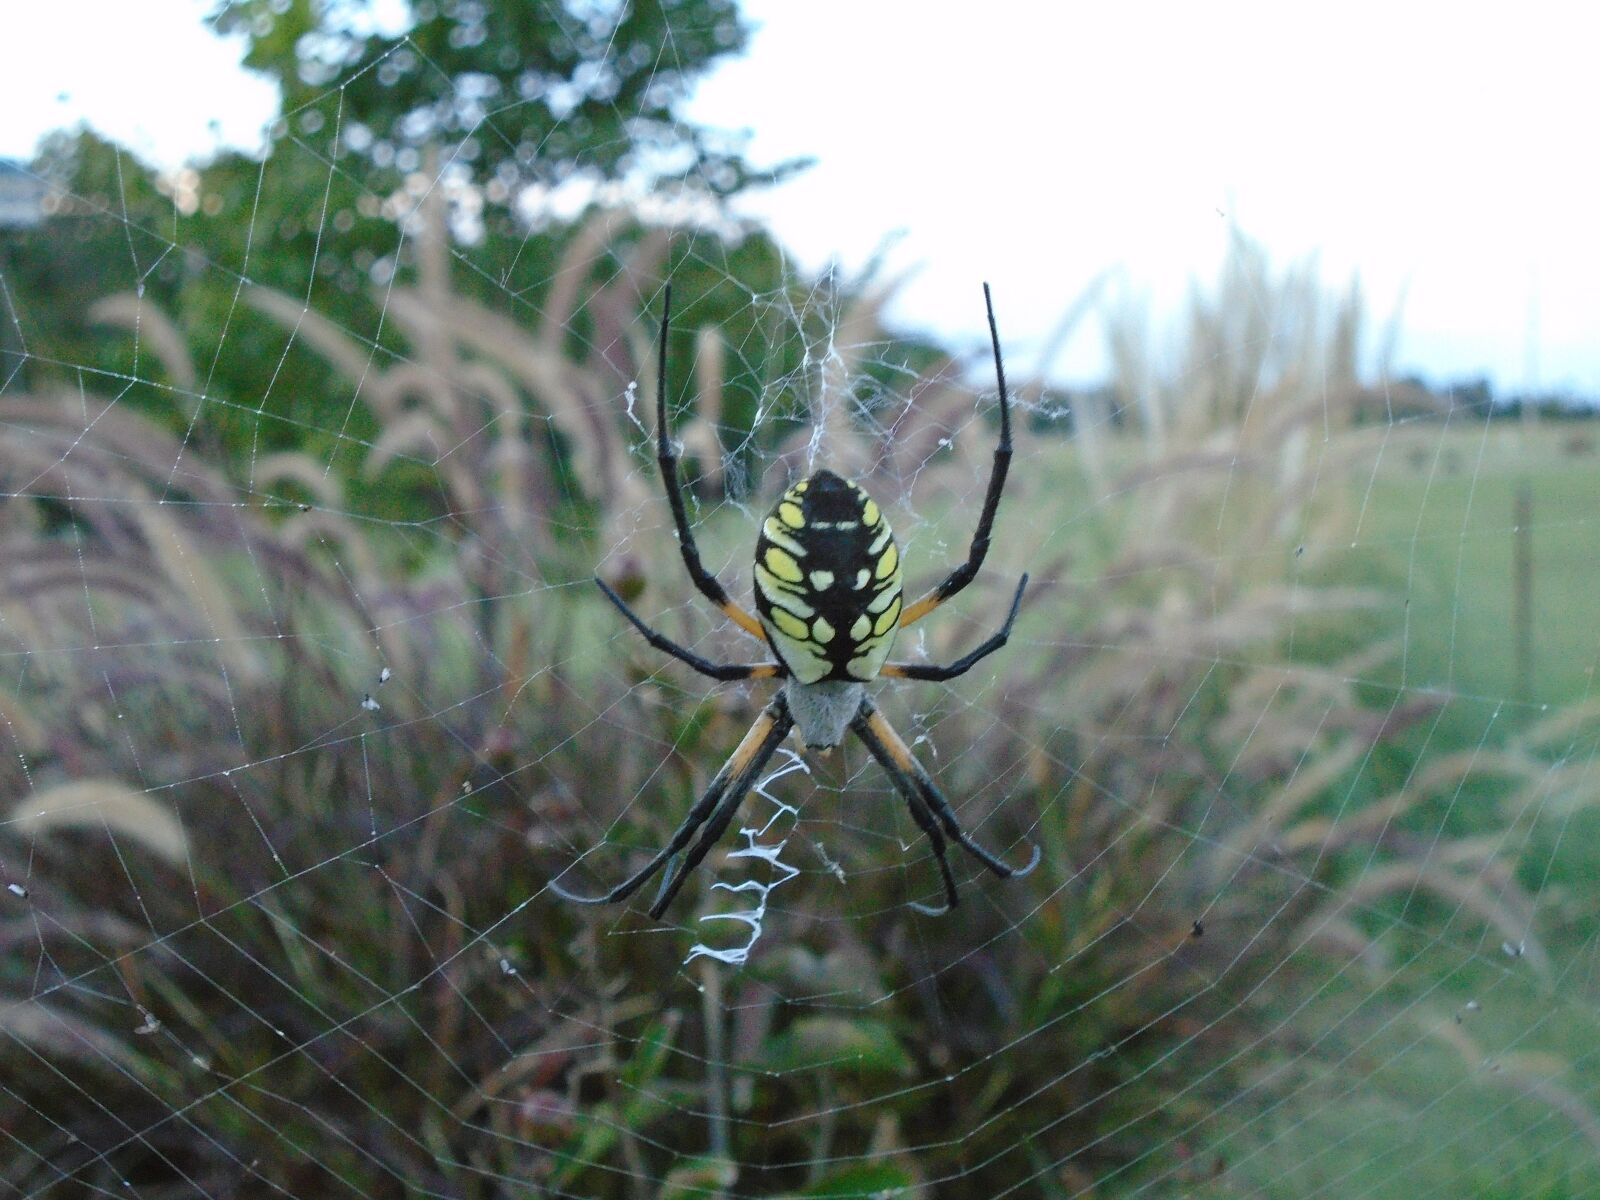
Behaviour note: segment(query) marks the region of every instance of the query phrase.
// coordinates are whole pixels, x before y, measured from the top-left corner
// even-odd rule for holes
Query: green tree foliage
[[[742,48],[746,33],[730,0],[682,0],[621,6],[511,2],[417,4],[405,34],[378,33],[367,3],[310,0],[246,0],[216,13],[218,30],[245,33],[247,66],[267,72],[283,86],[283,107],[264,155],[227,152],[196,168],[165,175],[88,131],[53,136],[31,167],[54,183],[54,213],[37,229],[0,231],[0,261],[18,308],[24,385],[76,387],[83,368],[112,373],[97,386],[243,466],[274,450],[301,450],[334,465],[380,514],[431,516],[427,471],[390,473],[371,491],[360,475],[361,451],[379,432],[356,383],[295,331],[251,308],[258,287],[288,296],[362,346],[377,373],[416,353],[387,311],[389,290],[413,282],[429,241],[418,215],[425,199],[444,195],[449,229],[442,252],[452,289],[529,328],[539,323],[558,262],[585,220],[532,222],[517,203],[532,187],[624,181],[632,194],[665,186],[721,196],[753,181],[754,174],[721,136],[675,121],[671,109],[715,61]],[[711,253],[698,232],[695,253],[674,252],[663,266],[678,280],[680,313],[696,324],[717,324],[746,353],[728,362],[724,422],[747,423],[770,371],[751,296],[781,293],[791,273],[777,247],[762,233],[739,237]],[[126,321],[107,327],[98,300],[132,292],[168,315],[181,335],[193,378],[179,379]],[[623,229],[588,269],[597,287],[613,277],[643,228]],[[595,350],[581,305],[569,331],[574,351]],[[686,360],[674,377],[691,379]]]
[[[286,116],[320,112],[343,123],[344,144],[378,170],[413,169],[424,146],[450,145],[452,164],[468,172],[492,203],[504,203],[529,184],[556,185],[578,173],[600,178],[674,179],[725,196],[758,178],[735,148],[736,139],[685,124],[672,111],[710,66],[742,50],[748,35],[733,0],[641,0],[634,2],[567,0],[422,0],[410,6],[411,26],[396,34],[379,30],[370,0],[247,0],[220,6],[213,18],[221,31],[244,33],[249,46],[244,63],[279,82]]]
[[[177,302],[182,265],[172,256],[172,205],[153,174],[136,157],[86,130],[47,137],[29,170],[57,183],[47,200],[48,219],[36,226],[0,229],[0,262],[11,301],[3,316],[11,326],[5,347],[22,352],[21,362],[6,364],[6,376],[17,373],[16,384],[37,385],[43,378],[71,376],[74,366],[93,366],[125,376],[134,372],[135,362],[123,340],[107,342],[91,316],[96,302],[117,291],[143,293],[166,306]]]

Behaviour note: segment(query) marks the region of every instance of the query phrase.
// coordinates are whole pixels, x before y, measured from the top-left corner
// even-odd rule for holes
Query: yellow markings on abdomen
[[[885,587],[877,593],[867,605],[867,611],[874,614],[882,613],[888,606],[899,598],[901,591],[899,587],[890,585]]]
[[[882,636],[894,626],[901,609],[901,601],[897,595],[891,604],[878,618],[873,627],[874,635]]]
[[[803,573],[794,556],[783,548],[774,545],[767,549],[764,558],[766,567],[781,580],[791,583],[800,583],[803,578]]]
[[[767,540],[782,548],[788,553],[797,558],[805,556],[805,550],[799,541],[795,538],[774,518],[768,517],[763,524],[763,532]]]
[[[806,622],[794,616],[782,608],[773,608],[770,618],[775,626],[790,637],[803,642],[809,640],[810,630]]]
[[[803,599],[798,591],[787,586],[763,566],[758,563],[755,568],[755,577],[758,589],[770,605],[786,609],[794,615],[809,619],[815,612],[814,608]]]
[[[850,676],[860,681],[870,681],[878,676],[889,654],[889,640],[883,640],[872,643],[859,655],[850,659],[846,669]]]
[[[876,578],[887,579],[893,575],[898,565],[898,552],[896,546],[891,542],[878,560],[875,572]]]
[[[769,636],[778,655],[799,682],[803,684],[819,682],[831,672],[832,667],[821,647],[809,638],[809,633],[803,624],[796,622],[805,636],[792,636],[777,624],[783,617],[785,626],[791,618],[775,612],[768,626]]]
[[[831,624],[823,617],[817,617],[812,626],[812,635],[818,643],[826,644],[834,638],[835,631]]]
[[[777,513],[780,520],[786,525],[794,529],[801,529],[805,524],[805,520],[801,509],[798,504],[788,500],[783,500],[777,507]]]

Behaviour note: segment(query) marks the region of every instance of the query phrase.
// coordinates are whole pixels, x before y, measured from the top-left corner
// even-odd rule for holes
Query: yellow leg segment
[[[767,636],[758,619],[735,602],[730,599],[719,606],[726,616],[747,633],[763,643],[767,642]],[[770,675],[759,675],[753,677],[766,678]]]
[[[905,628],[914,624],[934,610],[942,603],[943,599],[937,590],[926,595],[903,610],[898,623],[900,628]]]

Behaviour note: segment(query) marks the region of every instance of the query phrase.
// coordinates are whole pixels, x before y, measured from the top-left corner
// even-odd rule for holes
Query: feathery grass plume
[[[138,1130],[158,1163],[232,1162],[268,1129],[292,1127],[330,1081],[315,1055],[291,1054],[288,1074],[268,1068],[242,1110],[214,1086],[326,1034],[319,1014],[371,1005],[360,992],[448,942],[464,913],[440,908],[441,930],[417,932],[403,914],[410,897],[450,883],[464,852],[496,896],[468,892],[475,910],[507,910],[540,886],[528,851],[500,818],[453,827],[441,850],[441,821],[463,818],[463,781],[476,782],[473,804],[515,813],[548,788],[584,789],[583,772],[555,749],[572,733],[504,689],[559,664],[565,593],[542,593],[543,621],[517,661],[484,651],[471,585],[451,559],[410,577],[394,567],[412,530],[353,518],[333,488],[291,458],[267,462],[260,478],[315,496],[313,508],[238,503],[243,486],[137,416],[93,396],[50,399],[0,396],[0,474],[7,492],[0,640],[29,666],[8,682],[7,702],[26,718],[6,721],[0,788],[22,802],[0,826],[0,857],[8,876],[6,939],[30,961],[46,953],[51,973],[3,980],[0,1024],[47,1061],[9,1071],[3,1123],[25,1146],[47,1147],[58,1128],[77,1139],[35,1165],[111,1182],[117,1168],[95,1157]],[[331,849],[360,847],[383,833],[384,863],[329,861]],[[392,669],[377,720],[360,708],[383,666]],[[339,1089],[349,1110],[330,1124],[353,1128],[373,1110]],[[604,753],[600,732],[579,732],[575,744],[592,757]],[[59,837],[70,821],[115,835]],[[513,1038],[520,1021],[508,1006],[495,1026]],[[376,1050],[390,1036],[368,1029],[365,1044]],[[129,788],[134,781],[160,781],[159,792]],[[503,778],[496,762],[524,768]]]
[[[617,276],[587,307],[603,354],[575,360],[566,339],[492,327],[454,298],[429,314],[403,294],[391,309],[432,356],[394,364],[302,305],[258,290],[251,298],[358,380],[379,417],[378,468],[403,456],[395,429],[417,418],[453,520],[434,527],[371,520],[345,497],[350,477],[300,453],[262,457],[245,481],[108,397],[0,395],[5,574],[0,583],[0,644],[28,667],[8,682],[0,788],[24,796],[43,778],[100,791],[94,813],[136,816],[92,780],[155,781],[158,795],[188,839],[181,885],[156,856],[118,855],[114,840],[73,838],[71,856],[48,852],[32,819],[0,822],[0,858],[8,877],[6,935],[48,955],[53,975],[0,995],[14,1034],[77,1023],[96,1036],[49,1042],[50,1069],[18,1072],[0,1117],[21,1144],[44,1147],[61,1127],[77,1140],[7,1182],[82,1170],[81,1179],[120,1187],[109,1150],[140,1129],[142,1150],[191,1179],[239,1161],[287,1162],[276,1131],[289,1129],[317,1162],[340,1157],[337,1131],[385,1120],[373,1098],[396,1095],[389,1064],[412,1064],[438,1097],[460,1082],[456,1061],[488,1081],[490,1046],[560,1044],[571,1033],[556,998],[574,978],[564,943],[518,926],[494,952],[466,940],[537,896],[550,873],[543,859],[573,854],[572,813],[593,805],[596,790],[636,793],[661,770],[686,781],[693,767],[647,736],[618,748],[616,726],[594,719],[614,615],[582,589],[542,585],[541,546],[571,555],[553,515],[572,489],[538,418],[539,387],[560,402],[563,450],[597,467],[580,481],[601,523],[658,502],[621,399],[627,379],[644,377],[654,333],[636,309],[661,239],[646,238],[631,259],[640,275]],[[417,1022],[366,1024],[378,988],[397,994],[458,952]],[[429,1142],[401,1139],[355,1169],[420,1180],[437,1170]],[[349,1018],[356,1076],[333,1085],[321,1050],[333,1012]],[[642,725],[672,705],[647,684],[620,695],[622,719]],[[632,1018],[608,1001],[594,1018],[617,1028]],[[221,1079],[251,1076],[244,1100],[218,1088]],[[425,1102],[400,1127],[426,1126]],[[725,734],[725,714],[706,725],[707,738]],[[43,931],[26,906],[49,906]]]
[[[1581,1092],[1561,1082],[1560,1077],[1570,1071],[1570,1065],[1560,1057],[1536,1052],[1513,1052],[1497,1056],[1489,1054],[1466,1029],[1462,1012],[1445,1016],[1429,1008],[1416,1013],[1416,1021],[1428,1034],[1454,1049],[1459,1054],[1464,1068],[1479,1087],[1491,1087],[1507,1092],[1519,1099],[1534,1099],[1569,1122],[1596,1152],[1600,1152],[1600,1118]],[[1471,1004],[1469,1012],[1481,1012],[1481,1005]]]
[[[171,812],[148,794],[133,790],[115,780],[80,779],[38,790],[16,801],[6,821],[14,834],[29,837],[47,836],[56,831],[79,828],[104,831],[114,837],[120,835],[173,865],[182,865],[188,856],[188,843],[181,825]]]
[[[1131,1119],[1136,1144],[1158,1141],[1189,1116],[1163,1098],[1192,1092],[1203,1106],[1254,1089],[1261,1105],[1296,1096],[1286,1077],[1276,1088],[1227,1067],[1273,1029],[1286,1056],[1311,1034],[1283,1016],[1351,968],[1379,979],[1392,962],[1383,937],[1429,909],[1473,939],[1514,940],[1537,976],[1548,974],[1548,954],[1531,929],[1535,908],[1515,873],[1516,840],[1473,836],[1438,824],[1461,778],[1484,781],[1506,764],[1488,757],[1431,772],[1425,759],[1405,787],[1385,791],[1373,761],[1408,755],[1414,733],[1437,720],[1444,698],[1373,690],[1367,681],[1397,652],[1387,587],[1341,581],[1295,550],[1348,542],[1351,509],[1335,482],[1340,465],[1360,453],[1362,413],[1372,391],[1357,376],[1358,295],[1327,303],[1306,268],[1269,287],[1260,253],[1239,239],[1216,300],[1196,299],[1176,366],[1152,363],[1124,327],[1117,386],[1132,428],[1101,431],[1107,454],[1089,473],[1060,447],[1034,444],[1015,466],[975,608],[991,613],[1020,569],[1035,578],[1009,649],[915,718],[931,745],[967,748],[940,763],[941,788],[963,800],[962,821],[1002,848],[1037,839],[1047,851],[1040,871],[989,900],[1004,907],[915,932],[922,961],[942,962],[940,1027],[915,1027],[890,958],[865,953],[872,1009],[956,1082],[945,1093],[926,1075],[893,1110],[921,1173],[999,1192],[1026,1175],[1006,1158],[1023,1130],[1043,1163],[1071,1161],[1088,1178],[1118,1171],[1118,1152],[1095,1132]],[[882,491],[933,522],[895,519],[930,574],[962,551],[971,514],[946,506],[981,482],[993,437],[942,366],[906,391],[951,416],[935,443],[889,470]],[[889,861],[856,855],[848,892],[882,917],[868,943],[895,947],[899,917],[876,883]],[[944,662],[983,634],[951,611],[919,628],[929,658]],[[838,417],[823,436],[832,461],[873,463],[871,425]],[[787,947],[751,968],[779,992],[816,987]],[[927,412],[904,411],[884,460],[918,437]],[[1530,787],[1558,780],[1549,756],[1527,762]],[[838,344],[868,347],[876,335],[863,317]],[[1042,1136],[1023,1116],[1041,1109],[1066,1114]],[[846,944],[858,925],[832,922],[826,944]],[[1350,1023],[1379,1027],[1387,1010],[1376,1003]],[[871,792],[871,775],[852,775],[846,787]],[[788,447],[815,446],[815,433],[791,435]],[[1004,1043],[1002,1030],[1025,1030],[1024,1045]],[[927,704],[894,692],[885,705]]]
[[[49,1004],[0,992],[0,1031],[17,1044],[45,1058],[56,1058],[99,1067],[112,1080],[117,1072],[126,1072],[138,1064],[130,1044],[112,1030]]]
[[[626,545],[635,513],[655,499],[633,448],[643,442],[621,397],[631,382],[644,397],[655,394],[652,322],[640,322],[640,298],[652,294],[668,248],[663,230],[635,236],[636,226],[618,212],[599,212],[567,244],[533,331],[452,289],[436,254],[424,253],[418,285],[386,289],[382,298],[387,317],[405,336],[410,354],[391,364],[357,336],[320,318],[301,302],[255,287],[245,297],[258,311],[278,321],[349,380],[379,427],[360,467],[369,481],[398,466],[430,473],[442,487],[442,512],[467,547],[469,571],[483,596],[504,596],[543,571],[541,565],[574,549],[572,502],[589,505],[597,518],[590,551]],[[696,411],[676,430],[701,463],[703,480],[714,488],[721,480],[719,365],[714,354],[701,363]],[[425,202],[420,239],[428,246],[445,243],[442,208]],[[650,574],[631,548],[618,568],[620,584]],[[572,331],[580,310],[593,331],[576,354]]]
[[[1510,829],[1548,791],[1587,804],[1592,785],[1561,757],[1579,734],[1553,716],[1501,756],[1418,755],[1410,737],[1437,717],[1440,698],[1370,682],[1396,652],[1383,580],[1342,580],[1294,547],[1333,544],[1350,512],[1315,475],[1360,434],[1352,317],[1329,324],[1305,281],[1250,291],[1254,315],[1232,313],[1250,258],[1226,278],[1227,303],[1197,303],[1187,350],[1118,380],[1120,411],[1151,414],[1100,428],[1104,457],[1087,470],[1074,445],[1024,433],[983,578],[902,646],[943,660],[987,633],[1022,569],[1035,578],[1008,649],[952,686],[886,689],[884,706],[917,735],[966,826],[1004,852],[1037,841],[1044,863],[1024,881],[968,881],[958,916],[936,923],[904,907],[935,885],[926,845],[865,759],[846,753],[805,784],[801,840],[819,850],[719,1009],[675,974],[695,930],[632,937],[636,916],[563,906],[544,886],[590,846],[658,845],[750,722],[756,688],[703,692],[635,647],[586,578],[600,549],[635,555],[677,613],[689,595],[649,458],[658,238],[623,251],[600,221],[574,243],[534,333],[448,292],[439,270],[389,298],[409,355],[393,362],[296,302],[258,290],[250,301],[355,381],[379,428],[362,469],[426,468],[440,483],[447,522],[385,522],[358,513],[355,478],[301,455],[260,459],[248,483],[105,398],[0,396],[4,545],[0,640],[26,663],[0,701],[26,714],[0,763],[5,796],[26,796],[31,780],[114,780],[175,813],[187,847],[182,870],[84,838],[40,858],[28,885],[53,928],[6,914],[8,947],[46,948],[54,974],[0,995],[0,1024],[73,1031],[8,1073],[0,1116],[12,1138],[53,1151],[6,1180],[24,1193],[73,1182],[119,1192],[125,1152],[172,1194],[183,1179],[234,1181],[246,1161],[268,1191],[462,1194],[510,1186],[612,1200],[726,1186],[748,1196],[883,1190],[1020,1195],[1162,1183],[1183,1138],[1269,1137],[1250,1118],[1306,1102],[1302,1086],[1406,1006],[1424,929],[1513,945],[1538,973],[1549,955],[1509,837],[1437,822],[1439,798],[1501,780],[1496,819]],[[782,467],[817,443],[893,505],[915,587],[964,553],[995,430],[947,355],[858,411],[881,298],[842,299],[848,317],[819,361],[836,401],[829,429],[753,435]],[[720,480],[721,335],[685,324],[702,345],[697,411],[676,425],[709,489]],[[690,502],[707,547],[748,546],[750,528]],[[570,487],[593,509],[593,540],[562,538]],[[26,862],[27,828],[0,823],[0,863]],[[725,1084],[724,1148],[701,1156]],[[1360,1001],[1317,1028],[1346,986]]]
[[[157,306],[132,293],[121,293],[98,300],[89,308],[89,319],[94,322],[126,329],[154,353],[167,373],[172,386],[183,393],[193,393],[197,382],[197,376],[184,339],[176,324]]]

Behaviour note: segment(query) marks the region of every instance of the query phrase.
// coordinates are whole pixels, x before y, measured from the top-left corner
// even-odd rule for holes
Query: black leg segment
[[[1002,356],[989,285],[984,283],[984,292],[999,391],[1001,430],[984,502],[967,560],[951,572],[941,584],[904,610],[898,622],[901,628],[912,625],[959,592],[975,577],[987,555],[998,505],[1005,483],[1013,451],[1009,415],[1009,401]]]
[[[678,471],[678,457],[669,433],[667,410],[667,352],[670,324],[671,284],[664,287],[663,310],[658,349],[657,440],[657,457],[663,483],[675,522],[682,557],[687,571],[698,590],[740,627],[758,639],[765,641],[766,636],[758,620],[730,598],[718,579],[704,567],[695,542],[683,499]]]
[[[681,853],[702,826],[707,826],[704,835],[662,888],[649,913],[658,918],[678,892],[690,872],[698,865],[731,821],[743,797],[794,724],[781,692],[760,716],[667,843],[645,866],[609,891],[599,896],[580,896],[552,881],[549,888],[562,898],[580,904],[608,904],[625,900],[651,879],[667,863]]]
[[[972,839],[961,826],[949,804],[888,722],[870,701],[866,701],[850,726],[889,775],[919,824],[930,814],[947,835],[991,871],[1002,878],[1017,878],[1032,872],[1041,857],[1036,845],[1028,862],[1020,868],[1011,866]],[[944,874],[949,908],[957,903],[955,888],[944,862],[942,841],[933,841]],[[944,911],[918,906],[929,912]]]
[[[1000,649],[1006,644],[1020,607],[1020,602],[1030,577],[1025,573],[1020,580],[1007,617],[1000,631],[969,653],[948,666],[933,664],[892,663],[884,665],[880,673],[885,676],[927,681],[946,681],[964,674],[986,656]]]
[[[779,664],[719,664],[694,653],[672,641],[652,628],[640,618],[604,580],[595,576],[595,582],[613,604],[653,647],[675,657],[700,673],[719,681],[775,678],[787,675],[787,670]]]

